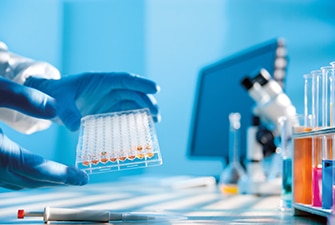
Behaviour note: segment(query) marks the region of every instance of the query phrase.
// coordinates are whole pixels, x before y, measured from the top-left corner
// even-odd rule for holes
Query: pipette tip
[[[187,219],[187,217],[173,214],[169,213],[141,212],[115,212],[107,210],[98,210],[80,209],[76,209],[54,208],[46,207],[43,212],[26,211],[23,209],[18,210],[17,219],[23,219],[26,217],[42,217],[45,222],[54,221],[97,221],[101,222],[116,221],[128,221],[153,220],[157,221],[176,220],[180,220]]]

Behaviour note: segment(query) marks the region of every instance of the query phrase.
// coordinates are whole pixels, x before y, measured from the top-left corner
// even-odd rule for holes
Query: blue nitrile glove
[[[43,93],[38,90],[21,85],[0,76],[0,107],[4,107],[13,109],[34,117],[46,119],[50,119],[56,116],[56,107],[55,100],[49,96]]]
[[[47,186],[70,185],[85,185],[88,181],[88,176],[85,172],[81,171],[74,167],[65,165],[52,161],[47,160],[40,156],[32,153],[21,147],[6,136],[0,128],[0,186],[8,189],[17,190],[25,188],[35,188]]]
[[[74,131],[78,129],[80,125],[80,121],[81,117],[90,114],[104,113],[141,108],[149,108],[155,122],[159,120],[158,107],[155,100],[152,95],[158,92],[159,87],[151,80],[127,73],[119,73],[115,72],[105,73],[93,73],[85,73],[63,77],[58,80],[47,79],[34,77],[30,77],[26,80],[25,85],[35,88],[55,98],[57,102],[57,112],[59,117],[62,121],[70,130]]]
[[[35,188],[45,186],[64,185],[83,185],[87,183],[88,179],[87,174],[81,171],[76,168],[67,166],[62,164],[47,160],[26,150],[8,138],[0,128],[0,186],[6,188],[16,190],[26,188]],[[0,77],[0,107],[11,108],[32,116],[42,118],[52,118],[56,115],[55,100],[49,96],[37,90],[21,85]]]

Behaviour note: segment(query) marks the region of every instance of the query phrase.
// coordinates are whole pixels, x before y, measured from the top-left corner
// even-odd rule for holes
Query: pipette
[[[121,221],[144,221],[153,220],[157,221],[165,220],[186,219],[186,217],[182,216],[167,214],[161,214],[141,212],[116,212],[108,210],[85,209],[65,208],[55,208],[47,207],[42,211],[37,212],[35,211],[26,211],[22,209],[18,209],[18,219],[23,219],[26,217],[43,217],[44,222],[46,223],[50,221],[85,221],[98,222]]]

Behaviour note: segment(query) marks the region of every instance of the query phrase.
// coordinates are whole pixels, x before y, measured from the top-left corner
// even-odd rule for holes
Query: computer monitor
[[[256,73],[262,68],[265,68],[272,76],[282,74],[274,78],[283,84],[284,75],[283,71],[277,71],[277,63],[281,61],[278,57],[278,50],[283,50],[283,43],[282,39],[273,39],[249,48],[203,68],[199,73],[189,137],[189,156],[206,158],[209,157],[215,157],[222,158],[228,162],[229,158],[229,114],[233,112],[239,112],[241,116],[240,143],[240,159],[243,164],[246,156],[246,132],[248,127],[252,122],[252,111],[255,103],[241,84],[242,79],[249,75]],[[284,64],[280,66],[287,68]]]

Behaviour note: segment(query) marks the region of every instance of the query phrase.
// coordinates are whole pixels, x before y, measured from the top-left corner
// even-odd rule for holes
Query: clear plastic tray
[[[76,163],[77,167],[89,173],[98,173],[155,166],[162,165],[162,159],[153,120],[148,109],[140,109],[136,110],[124,111],[112,113],[89,115],[82,118],[77,149]]]

